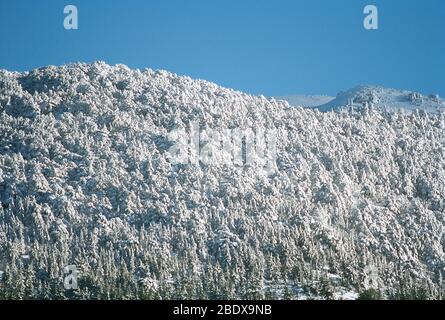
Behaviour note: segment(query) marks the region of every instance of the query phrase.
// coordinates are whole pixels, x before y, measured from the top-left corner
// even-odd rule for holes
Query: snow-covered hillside
[[[389,298],[425,297],[438,298],[443,294],[442,276],[445,266],[445,114],[424,112],[403,113],[379,109],[381,100],[373,99],[371,105],[338,113],[291,107],[285,102],[226,89],[209,82],[182,77],[163,71],[131,70],[124,66],[95,63],[43,68],[26,73],[0,71],[0,298],[303,298],[334,298],[373,294]],[[194,120],[202,130],[210,128],[224,132],[238,128],[268,128],[276,131],[276,169],[264,175],[264,163],[258,160],[235,164],[226,161],[177,163],[172,160],[171,148],[177,137],[185,145],[191,144],[177,130],[189,131]],[[75,266],[79,271],[79,291],[68,291],[63,287],[66,266]],[[213,151],[217,145],[201,135],[198,147]],[[242,153],[245,159],[251,145],[245,140]]]

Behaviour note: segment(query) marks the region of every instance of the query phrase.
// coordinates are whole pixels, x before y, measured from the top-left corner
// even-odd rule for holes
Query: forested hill
[[[391,298],[424,297],[438,298],[443,294],[445,199],[445,114],[414,112],[409,114],[367,106],[358,110],[327,112],[291,107],[285,102],[223,88],[209,82],[182,77],[163,71],[131,70],[124,66],[95,63],[42,68],[25,73],[0,71],[0,298],[356,298],[359,294]],[[243,139],[241,162],[235,162],[235,154],[230,152],[210,161],[174,161],[171,151],[176,142],[185,147],[191,144],[181,133],[190,131],[196,121],[201,131],[210,129],[222,133],[239,128],[251,128],[256,133],[264,129],[275,134],[276,156],[248,158],[249,144]],[[65,290],[63,269],[74,265],[79,271],[79,290]],[[212,156],[217,154],[218,141],[201,136],[198,146]],[[193,156],[192,147],[185,155]]]

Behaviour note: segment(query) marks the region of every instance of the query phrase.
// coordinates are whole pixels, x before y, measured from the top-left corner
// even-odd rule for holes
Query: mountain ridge
[[[206,81],[177,76],[164,71],[132,70],[122,65],[110,66],[104,63],[41,68],[27,73],[0,72],[0,287],[0,297],[35,298],[188,298],[314,298],[349,297],[375,290],[387,298],[419,297],[422,293],[434,298],[442,295],[442,274],[445,263],[444,211],[445,207],[445,114],[385,112],[371,106],[339,113],[292,107],[286,102],[223,88]],[[188,133],[193,120],[199,121],[200,130],[213,129],[219,132],[235,128],[275,128],[277,145],[276,172],[270,175],[261,174],[262,161],[235,165],[217,161],[179,164],[172,162],[168,151],[172,144],[189,142],[188,136],[174,142],[170,132],[181,129]],[[81,273],[79,291],[65,291],[62,278],[68,265],[75,265]],[[210,143],[203,134],[201,148]]]
[[[378,106],[383,109],[395,111],[402,110],[409,112],[420,110],[432,113],[445,112],[445,100],[436,94],[430,94],[426,95],[415,91],[403,90],[388,88],[382,86],[368,85],[360,85],[347,90],[339,92],[336,97],[320,96],[292,96],[277,98],[288,101],[291,105],[295,106],[312,107],[324,112],[328,111],[343,110],[347,108],[352,108],[359,109],[366,105],[373,106]]]

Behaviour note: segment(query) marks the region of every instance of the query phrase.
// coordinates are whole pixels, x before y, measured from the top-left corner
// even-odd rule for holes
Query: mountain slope
[[[377,289],[387,298],[413,297],[422,294],[437,298],[442,294],[441,279],[445,261],[444,249],[445,197],[445,114],[388,112],[366,106],[357,111],[333,113],[290,107],[287,103],[226,89],[209,82],[182,77],[163,71],[131,70],[126,67],[95,63],[43,68],[26,73],[0,72],[0,288],[0,297],[64,298],[297,298],[303,296],[323,298],[350,296],[347,292]],[[243,144],[243,162],[207,161],[175,163],[169,151],[181,129],[190,132],[192,121],[198,120],[201,130],[212,128],[222,133],[238,128],[273,128],[276,135],[275,171],[265,171],[260,158],[247,164],[248,143]],[[68,291],[63,287],[64,267],[73,265],[80,271],[79,291]],[[216,150],[214,145],[202,135],[200,147]],[[186,145],[191,142],[179,134],[179,140]]]
[[[327,96],[321,95],[292,95],[288,96],[274,97],[278,100],[282,100],[287,101],[290,105],[295,106],[305,107],[308,108],[317,107],[321,105],[326,104],[336,98],[334,97]]]
[[[445,112],[445,100],[436,95],[432,94],[426,96],[419,93],[410,91],[393,89],[375,86],[359,86],[343,92],[340,92],[336,98],[324,104],[318,106],[319,110],[324,111],[329,111],[343,108],[345,107],[360,108],[366,105],[373,105],[388,110],[404,110],[410,112],[417,110],[422,110],[431,113]]]

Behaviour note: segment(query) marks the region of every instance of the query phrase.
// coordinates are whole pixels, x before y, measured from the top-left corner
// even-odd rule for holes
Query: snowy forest
[[[0,299],[440,299],[445,297],[443,278],[445,263],[445,112],[388,110],[372,98],[358,101],[359,107],[348,107],[327,112],[290,106],[287,102],[224,88],[209,82],[176,75],[165,71],[133,70],[123,65],[110,66],[102,62],[89,64],[80,63],[58,67],[50,66],[23,73],[0,70]],[[276,171],[266,175],[260,163],[254,162],[239,166],[222,163],[173,163],[167,153],[172,144],[168,133],[179,128],[187,130],[191,121],[199,121],[201,128],[225,129],[263,126],[277,131]],[[66,266],[75,266],[78,271],[78,289],[65,289]]]

